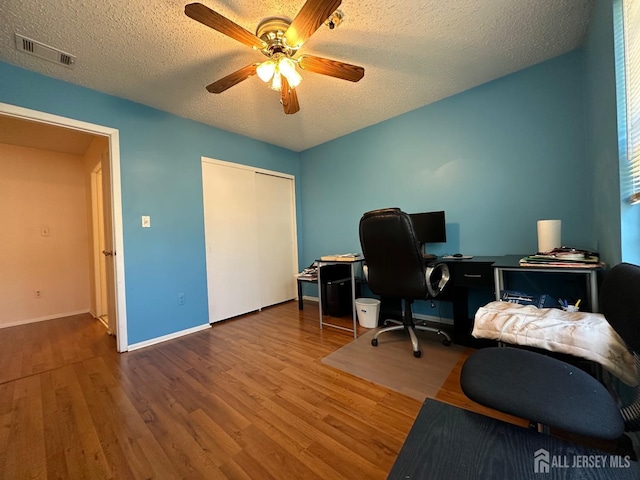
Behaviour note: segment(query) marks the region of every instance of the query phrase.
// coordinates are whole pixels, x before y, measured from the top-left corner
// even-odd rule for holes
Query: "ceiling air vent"
[[[31,39],[15,33],[16,41],[16,49],[23,52],[30,54],[51,62],[59,64],[69,68],[73,68],[75,64],[75,57],[71,55],[37,41]]]

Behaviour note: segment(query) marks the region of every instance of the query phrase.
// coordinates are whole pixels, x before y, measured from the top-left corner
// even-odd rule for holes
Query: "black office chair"
[[[478,350],[468,357],[462,368],[460,381],[463,392],[471,399],[486,406],[526,419],[545,428],[554,427],[569,432],[609,440],[619,439],[625,431],[637,431],[640,427],[640,395],[636,389],[636,399],[628,406],[621,408],[604,386],[592,376],[575,366],[540,353],[512,347],[499,347]],[[612,268],[605,276],[600,292],[600,305],[604,316],[634,355],[639,378],[640,374],[640,330],[637,325],[640,314],[640,266],[623,263]]]
[[[406,329],[410,336],[415,357],[422,356],[414,329],[440,334],[445,337],[443,344],[448,345],[452,344],[449,335],[444,331],[422,325],[415,325],[411,307],[414,300],[423,300],[438,295],[449,279],[448,267],[444,263],[431,265],[427,268],[414,232],[412,221],[409,215],[397,208],[389,208],[367,212],[362,216],[359,226],[360,241],[366,264],[366,275],[369,288],[375,294],[391,299],[404,300],[403,324],[383,328],[377,332],[371,342],[373,346],[377,346],[379,336],[385,332]]]

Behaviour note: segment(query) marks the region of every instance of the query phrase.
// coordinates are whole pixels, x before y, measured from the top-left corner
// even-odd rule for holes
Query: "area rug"
[[[413,356],[411,342],[408,335],[405,331],[386,332],[378,338],[378,347],[371,346],[371,340],[378,329],[372,329],[355,340],[322,359],[322,363],[401,393],[421,401],[427,398],[434,398],[465,350],[465,348],[457,345],[446,346],[442,344],[442,336],[433,333],[417,331],[422,356],[418,359]]]

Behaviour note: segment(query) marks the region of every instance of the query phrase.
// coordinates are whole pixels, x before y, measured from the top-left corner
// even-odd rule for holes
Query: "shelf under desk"
[[[573,267],[543,266],[520,266],[519,260],[527,255],[506,255],[499,257],[493,265],[494,272],[495,294],[495,299],[500,301],[500,292],[505,288],[505,272],[520,272],[545,273],[571,275],[583,276],[585,280],[587,299],[587,308],[592,312],[599,312],[598,293],[598,273],[603,271],[603,267],[583,267],[577,266]]]

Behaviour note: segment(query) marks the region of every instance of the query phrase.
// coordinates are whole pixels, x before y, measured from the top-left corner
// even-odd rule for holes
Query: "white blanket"
[[[512,344],[529,346],[584,358],[599,363],[607,370],[630,386],[635,387],[638,383],[633,355],[628,349],[623,341],[601,314],[581,312],[566,312],[560,309],[540,308],[504,302],[494,301],[477,310],[472,335],[477,338],[486,338]]]

